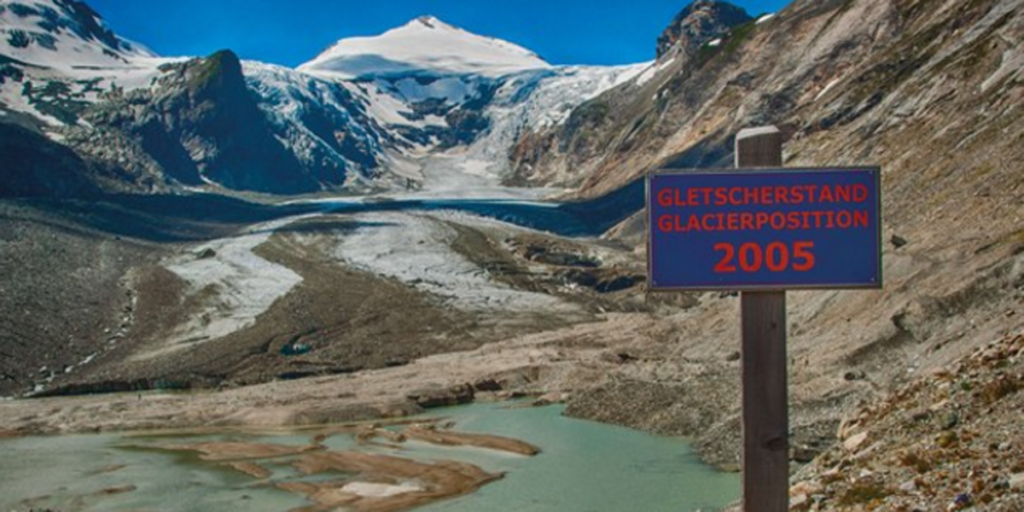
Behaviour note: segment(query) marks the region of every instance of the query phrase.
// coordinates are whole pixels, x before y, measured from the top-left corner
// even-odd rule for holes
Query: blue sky
[[[118,34],[145,44],[161,55],[205,55],[222,48],[232,49],[243,58],[294,66],[311,59],[339,38],[361,35],[374,35],[421,15],[429,14],[473,32],[509,40],[534,51],[553,64],[618,64],[642,62],[653,58],[657,36],[690,0],[503,0],[499,2],[476,0],[163,0],[157,1],[87,0]],[[788,0],[738,0],[733,2],[754,15],[776,11],[788,4]]]

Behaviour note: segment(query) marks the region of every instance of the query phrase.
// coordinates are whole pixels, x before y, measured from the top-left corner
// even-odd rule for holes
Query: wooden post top
[[[776,126],[764,126],[741,130],[736,136],[735,145],[735,166],[740,167],[770,167],[782,165],[782,133]]]

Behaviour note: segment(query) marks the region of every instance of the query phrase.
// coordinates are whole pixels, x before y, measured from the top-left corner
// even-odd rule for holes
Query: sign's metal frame
[[[693,291],[697,292],[718,291],[753,291],[842,289],[861,290],[880,289],[884,286],[882,256],[883,249],[882,202],[881,168],[877,166],[830,166],[828,167],[762,167],[740,168],[702,168],[698,169],[676,168],[660,168],[649,171],[645,177],[645,197],[644,232],[647,254],[647,292],[666,292]],[[878,271],[877,283],[865,284],[861,283],[853,284],[832,283],[805,285],[766,284],[737,287],[727,286],[655,287],[653,279],[653,256],[651,238],[652,215],[651,200],[651,180],[658,176],[669,175],[710,175],[733,174],[741,177],[757,174],[776,174],[792,172],[821,172],[823,171],[868,171],[874,175],[876,191],[876,201],[875,210],[877,218],[875,235],[878,241],[877,265]]]

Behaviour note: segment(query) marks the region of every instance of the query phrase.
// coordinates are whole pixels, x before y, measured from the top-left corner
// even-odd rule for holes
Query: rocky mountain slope
[[[915,185],[889,196],[896,216],[951,192],[978,206],[1014,202],[985,199],[977,193],[988,186],[1008,190],[1019,184],[1011,162],[1021,155],[1015,145],[1020,136],[1021,54],[1014,43],[1021,35],[1021,4],[1015,0],[962,2],[839,0],[827,2],[797,1],[778,14],[753,21],[719,13],[716,2],[696,2],[660,38],[657,72],[617,86],[575,110],[569,123],[522,137],[512,156],[517,175],[523,180],[548,183],[554,181],[582,186],[582,194],[591,195],[618,188],[660,165],[693,166],[730,164],[731,136],[745,126],[776,124],[786,133],[786,164],[793,165],[876,163],[886,167],[888,181]],[[708,25],[708,19],[721,19],[719,25]]]
[[[511,156],[517,181],[574,185],[584,197],[622,189],[655,167],[731,166],[733,135],[741,128],[774,123],[785,133],[784,157],[788,166],[879,164],[883,170],[885,289],[877,292],[826,291],[789,293],[793,459],[804,462],[834,442],[838,423],[862,404],[883,398],[923,372],[942,367],[1021,327],[1020,308],[1024,294],[1021,218],[1024,213],[1024,175],[1020,171],[1024,131],[1021,39],[1024,25],[1022,2],[1014,0],[944,1],[847,0],[823,2],[798,0],[777,14],[747,21],[723,16],[713,2],[697,2],[665,31],[654,71],[617,86],[576,108],[566,123],[521,137]],[[668,356],[639,341],[619,369],[598,377],[568,400],[571,414],[671,433],[697,435],[705,457],[729,468],[738,462],[738,418],[733,346],[735,307],[729,297],[704,294],[695,307],[655,322],[674,343]],[[608,237],[632,244],[643,253],[643,219],[639,214],[610,232]],[[707,24],[707,17],[720,16],[721,24]],[[656,411],[635,406],[656,402]]]

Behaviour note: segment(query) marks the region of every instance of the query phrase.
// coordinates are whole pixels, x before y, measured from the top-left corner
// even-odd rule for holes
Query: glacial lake
[[[471,447],[444,447],[409,440],[400,451],[381,446],[358,445],[350,434],[334,434],[323,442],[331,450],[351,449],[428,461],[448,459],[472,463],[490,472],[506,472],[505,478],[489,483],[474,493],[414,509],[425,512],[609,512],[642,510],[646,512],[687,512],[716,510],[738,499],[740,491],[739,475],[718,472],[700,462],[685,439],[656,436],[633,430],[561,416],[562,406],[508,408],[508,403],[485,403],[430,411],[427,415],[453,421],[457,431],[487,433],[520,439],[540,447],[543,452],[533,458]],[[232,469],[199,460],[195,455],[132,447],[139,444],[238,441],[300,446],[309,443],[310,432],[251,431],[196,435],[166,436],[106,434],[16,438],[0,441],[0,509],[4,511],[49,508],[63,512],[147,510],[158,511],[283,511],[311,504],[303,497],[271,486],[276,482],[322,480],[297,473],[286,456],[267,466],[273,474],[263,481]]]

